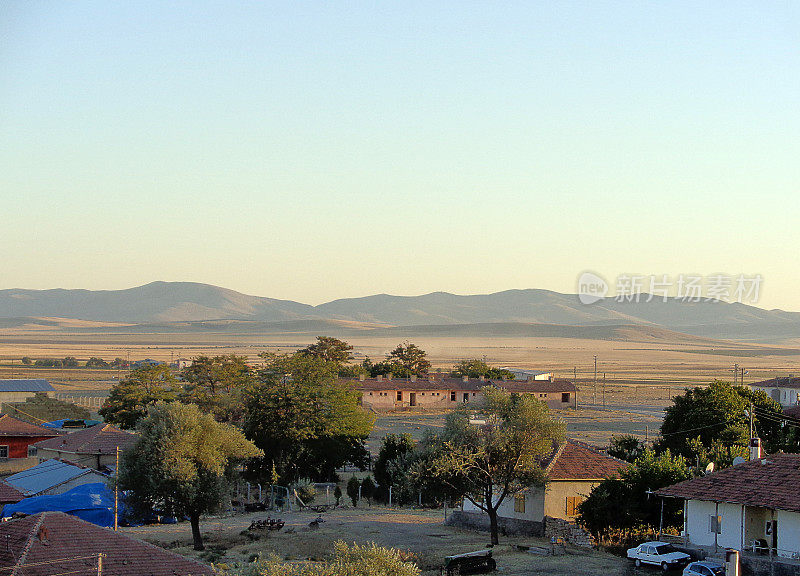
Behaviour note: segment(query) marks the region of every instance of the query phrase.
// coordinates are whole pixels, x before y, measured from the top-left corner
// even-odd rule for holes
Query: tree
[[[140,368],[132,371],[128,378],[122,380],[114,386],[99,412],[105,421],[119,426],[124,429],[134,428],[139,420],[145,416],[149,407],[159,402],[171,402],[176,400],[180,391],[179,383],[167,365],[153,365]]]
[[[478,378],[482,376],[489,379],[493,379],[514,380],[514,373],[507,370],[491,367],[485,361],[478,359],[470,359],[462,361],[455,365],[451,374],[456,377],[461,377],[465,376],[471,378]]]
[[[334,491],[334,496],[337,508],[340,505],[340,501],[342,497],[342,492],[341,487],[337,484]]]
[[[129,362],[127,360],[120,357],[116,357],[110,364],[111,367],[118,368],[126,368],[129,366]]]
[[[668,450],[658,455],[649,448],[630,466],[621,473],[619,477],[602,481],[579,506],[579,522],[594,534],[600,535],[610,529],[628,529],[642,525],[659,526],[661,518],[661,500],[651,496],[650,492],[691,478],[691,472],[684,459],[673,454]],[[664,522],[666,526],[676,526],[681,524],[682,502],[673,500],[664,500]]]
[[[607,453],[611,456],[631,463],[635,461],[645,452],[645,444],[635,436],[628,434],[616,435],[611,437]]]
[[[710,455],[718,466],[728,466],[737,455],[746,455],[750,437],[749,424],[750,402],[754,407],[754,421],[755,433],[761,437],[767,451],[772,452],[782,449],[786,450],[797,449],[790,444],[786,429],[781,428],[782,414],[781,406],[762,391],[755,392],[746,387],[734,386],[727,382],[716,381],[705,388],[695,387],[684,394],[673,398],[673,405],[666,408],[664,420],[661,427],[661,436],[655,446],[657,451],[669,450],[694,462]]]
[[[426,356],[426,352],[412,343],[406,342],[399,345],[389,353],[386,360],[391,367],[394,374],[398,376],[404,377],[412,375],[423,375],[427,374],[431,366]]]
[[[91,357],[86,363],[86,367],[109,367],[108,363],[102,359],[97,357]]]
[[[195,550],[204,550],[199,524],[201,514],[212,512],[218,508],[227,494],[228,482],[235,465],[243,460],[260,456],[261,452],[234,427],[215,421],[213,417],[204,413],[196,406],[175,402],[157,404],[149,408],[147,416],[137,426],[139,434],[136,443],[123,453],[120,466],[119,483],[121,489],[131,491],[127,501],[138,510],[159,510],[179,516],[188,516],[190,520]]]
[[[72,356],[67,356],[61,361],[61,365],[66,368],[74,368],[78,367],[79,364],[77,358],[76,358]]]
[[[361,484],[355,476],[352,476],[348,482],[346,487],[347,495],[351,500],[354,507],[357,507],[360,491]]]
[[[563,441],[565,430],[564,424],[552,418],[546,405],[529,395],[510,394],[500,389],[491,386],[483,388],[484,402],[480,407],[462,406],[448,415],[444,429],[439,435],[432,437],[427,456],[414,463],[411,473],[420,481],[446,486],[456,496],[464,497],[489,516],[492,544],[498,544],[498,510],[505,498],[533,485],[544,486],[547,478],[540,462],[553,451],[554,446]]]
[[[29,366],[33,364],[33,360],[30,357],[26,356],[24,357],[22,357],[21,361],[23,365]]]
[[[374,543],[362,545],[356,544],[348,545],[341,541],[334,543],[334,554],[331,560],[318,563],[285,563],[275,555],[261,559],[239,571],[234,571],[231,576],[419,576],[420,569],[408,559],[409,555],[393,549],[379,547]]]
[[[391,433],[384,436],[374,465],[374,474],[378,487],[376,496],[382,500],[387,501],[389,487],[401,483],[408,469],[408,465],[413,454],[415,444],[411,434],[397,434]]]
[[[264,460],[249,463],[249,471],[255,478],[263,478],[274,463],[282,483],[289,484],[303,478],[319,480],[335,480],[335,469],[349,462],[364,469],[369,457],[365,442],[372,428],[374,417],[360,406],[360,394],[349,383],[338,381],[337,364],[302,354],[292,355],[272,357],[258,375],[258,383],[248,390],[245,397],[244,432],[265,454]]]
[[[182,402],[197,404],[203,411],[213,414],[218,421],[240,423],[243,416],[243,396],[247,388],[254,383],[254,375],[244,356],[231,355],[209,356],[200,356],[194,359],[191,365],[182,370],[181,375],[186,387],[180,398]]]
[[[362,480],[361,485],[361,493],[363,498],[367,499],[367,500],[371,507],[371,501],[375,491],[375,484],[371,476],[368,475]]]
[[[317,342],[308,346],[300,351],[303,354],[319,358],[329,362],[335,362],[339,364],[345,364],[351,360],[353,347],[346,342],[332,337],[324,336],[317,336]]]

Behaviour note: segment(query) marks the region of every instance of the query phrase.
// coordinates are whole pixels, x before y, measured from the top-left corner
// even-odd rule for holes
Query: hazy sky
[[[663,274],[760,273],[764,278],[761,306],[800,310],[800,3],[794,2],[586,2],[107,2],[0,2],[0,240],[3,248],[0,287],[121,289],[158,279],[209,282],[249,293],[313,303],[380,292],[418,294],[438,290],[469,294],[532,287],[574,292],[579,272]]]

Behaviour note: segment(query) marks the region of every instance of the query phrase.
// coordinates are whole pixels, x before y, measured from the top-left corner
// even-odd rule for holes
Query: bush
[[[358,503],[359,491],[361,484],[355,476],[352,476],[348,482],[346,489],[348,497],[350,498],[354,507],[356,507]]]
[[[370,505],[373,496],[375,492],[375,485],[373,480],[371,476],[366,476],[361,483],[361,493],[362,497],[367,499]]]
[[[302,501],[305,505],[311,504],[314,500],[316,496],[316,491],[315,487],[312,483],[308,482],[301,482],[296,485],[295,489],[298,496]]]

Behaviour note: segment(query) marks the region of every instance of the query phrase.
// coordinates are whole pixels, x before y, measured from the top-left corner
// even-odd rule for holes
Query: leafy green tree
[[[755,433],[761,437],[768,452],[797,449],[791,443],[786,431],[781,425],[782,407],[762,391],[753,391],[748,388],[717,381],[705,388],[695,387],[684,394],[673,398],[673,405],[666,408],[664,420],[661,427],[661,436],[655,446],[657,451],[668,450],[695,462],[705,454],[712,454],[719,466],[729,466],[735,456],[746,453],[749,442],[749,412],[751,400],[755,409]]]
[[[110,364],[111,367],[118,368],[127,368],[129,364],[129,362],[125,359],[120,357],[116,357]]]
[[[388,491],[390,486],[396,486],[396,490],[403,482],[414,451],[415,444],[411,434],[397,434],[391,433],[384,436],[374,466],[374,476],[378,485],[376,497],[384,501],[388,501]]]
[[[97,357],[92,357],[86,362],[86,367],[107,367],[110,365],[102,359]]]
[[[124,429],[133,429],[139,420],[145,416],[149,407],[159,402],[171,402],[177,400],[180,390],[180,385],[168,366],[164,365],[145,366],[130,372],[129,377],[118,382],[112,389],[99,413],[106,422],[114,424]]]
[[[408,559],[409,555],[394,549],[382,548],[373,543],[362,545],[356,544],[348,545],[340,541],[334,544],[334,554],[331,560],[323,562],[296,564],[298,563],[285,563],[276,556],[260,559],[244,568],[234,572],[231,576],[419,576],[420,569]]]
[[[349,480],[346,487],[347,495],[351,500],[354,507],[356,507],[358,503],[359,493],[359,488],[362,486],[358,479],[353,475]]]
[[[361,487],[362,497],[366,499],[371,507],[372,500],[375,490],[375,484],[371,476],[367,475],[361,482]]]
[[[37,359],[34,363],[34,366],[39,367],[53,367],[57,368],[62,367],[63,363],[62,360],[58,360],[50,358],[45,358],[41,359]]]
[[[427,358],[426,352],[412,343],[406,342],[399,345],[387,355],[387,361],[392,368],[392,371],[395,375],[403,377],[413,375],[423,375],[427,374],[431,366]]]
[[[461,377],[466,376],[470,378],[478,378],[482,376],[489,379],[500,380],[498,379],[510,380],[514,380],[514,374],[510,371],[489,366],[485,361],[478,359],[470,359],[462,361],[455,365],[451,374],[456,377]]]
[[[317,336],[317,342],[308,346],[300,351],[303,354],[319,358],[326,361],[344,364],[351,360],[353,347],[346,342],[332,337],[324,336]]]
[[[369,457],[365,442],[372,428],[375,417],[360,406],[360,394],[349,383],[338,381],[337,364],[302,354],[272,357],[258,376],[258,383],[248,390],[245,399],[244,432],[265,454],[265,459],[249,463],[250,474],[262,479],[271,465],[275,465],[282,482],[288,484],[303,478],[319,480],[332,480],[336,478],[335,470],[348,462],[365,468]]]
[[[130,491],[127,502],[139,510],[147,511],[156,509],[179,516],[188,516],[190,520],[195,550],[204,550],[199,524],[200,515],[215,511],[222,503],[228,492],[228,483],[237,462],[263,455],[239,430],[230,425],[219,423],[211,416],[200,411],[197,406],[174,402],[152,405],[146,417],[136,426],[139,432],[137,442],[123,453],[120,466],[119,483],[121,489]]]
[[[492,544],[498,544],[498,509],[506,498],[532,485],[544,486],[547,478],[540,461],[552,452],[554,445],[564,440],[565,424],[552,418],[546,405],[529,395],[510,394],[500,389],[490,386],[483,389],[485,401],[481,407],[462,406],[448,415],[444,429],[434,440],[427,457],[414,463],[410,473],[419,480],[446,486],[454,495],[464,497],[489,516]]]
[[[647,449],[634,463],[622,472],[618,478],[606,479],[593,489],[590,495],[578,507],[580,523],[593,533],[600,535],[611,529],[630,529],[641,525],[656,526],[660,525],[661,503],[659,498],[651,496],[651,492],[690,478],[691,472],[683,458],[673,454],[668,450],[658,455],[651,449]],[[666,499],[664,503],[664,526],[678,526],[682,524],[682,502]]]
[[[33,364],[33,360],[30,357],[26,356],[24,357],[22,357],[21,361],[23,365],[29,366]]]
[[[72,356],[67,356],[61,361],[61,365],[66,368],[77,368],[79,365],[78,359]]]
[[[180,400],[184,402],[196,404],[204,411],[213,414],[218,421],[240,423],[243,417],[243,397],[245,392],[254,382],[254,375],[244,356],[230,355],[210,356],[200,356],[194,359],[191,365],[182,370],[181,376],[185,384]]]
[[[611,437],[607,453],[611,456],[631,463],[637,460],[645,451],[645,444],[634,435],[626,434],[616,435]]]

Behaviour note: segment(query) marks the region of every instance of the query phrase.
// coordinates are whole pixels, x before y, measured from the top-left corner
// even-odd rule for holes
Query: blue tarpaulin
[[[2,511],[2,517],[9,517],[16,512],[31,514],[48,511],[60,511],[77,517],[100,526],[109,527],[113,526],[114,520],[114,493],[108,486],[102,483],[91,483],[76,487],[62,494],[37,496],[24,499],[18,503],[6,505]],[[122,506],[120,502],[120,518],[122,515]]]

